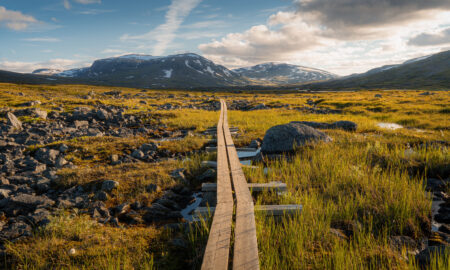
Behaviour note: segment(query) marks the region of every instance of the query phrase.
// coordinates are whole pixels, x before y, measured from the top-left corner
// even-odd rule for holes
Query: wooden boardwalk
[[[234,207],[235,207],[234,245],[232,263],[232,270],[250,270],[259,269],[258,245],[256,235],[255,210],[263,213],[268,216],[278,216],[295,215],[301,211],[302,205],[260,205],[255,209],[250,189],[257,191],[271,190],[272,191],[287,191],[287,185],[280,182],[274,182],[262,184],[247,184],[235,146],[232,139],[227,117],[227,109],[225,101],[221,99],[221,112],[216,132],[217,138],[217,162],[205,161],[204,165],[217,168],[217,184],[211,183],[206,183],[203,188],[208,192],[217,191],[217,202],[216,207],[212,207],[207,210],[201,207],[195,211],[202,217],[206,217],[209,213],[214,213],[208,240],[202,264],[202,269],[227,269],[230,265],[229,259]]]
[[[217,202],[202,265],[202,269],[228,269],[229,261],[229,253],[233,212],[233,202],[232,185],[234,190],[236,202],[236,217],[234,233],[233,269],[239,270],[250,269],[259,269],[259,263],[253,200],[251,195],[233,142],[228,124],[227,113],[227,109],[225,101],[221,99],[221,112],[217,128]]]

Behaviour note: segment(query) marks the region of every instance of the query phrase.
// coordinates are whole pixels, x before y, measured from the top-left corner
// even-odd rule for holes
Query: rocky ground
[[[180,212],[197,198],[202,198],[201,206],[214,206],[214,194],[197,194],[201,182],[215,182],[216,171],[211,168],[203,168],[193,171],[182,163],[170,164],[168,171],[168,184],[149,173],[150,180],[134,185],[114,175],[131,172],[135,178],[149,168],[141,166],[151,164],[162,168],[167,161],[180,161],[194,155],[206,155],[205,146],[215,146],[210,137],[215,131],[190,128],[176,128],[169,126],[163,121],[180,111],[214,112],[220,109],[220,104],[214,95],[168,94],[147,95],[143,89],[142,93],[133,94],[111,91],[77,96],[77,101],[72,103],[56,101],[48,97],[6,106],[0,110],[0,250],[5,256],[5,245],[31,236],[50,222],[52,216],[63,211],[85,214],[99,224],[120,228],[138,226],[154,226],[178,230],[188,224]],[[254,136],[239,145],[262,150],[253,160],[263,166],[269,160],[289,157],[296,149],[319,141],[332,142],[329,131],[334,130],[353,135],[360,127],[353,121],[338,121],[330,123],[319,121],[293,121],[287,124],[273,126],[266,131],[264,139]],[[430,178],[426,182],[426,190],[432,193],[435,203],[435,212],[432,217],[435,227],[425,223],[423,231],[428,233],[428,237],[419,241],[407,235],[390,236],[391,247],[400,251],[406,246],[422,265],[427,265],[433,252],[442,252],[450,244],[450,199],[449,194],[450,178]],[[320,106],[321,100],[316,95],[306,99],[303,105],[286,102],[261,102],[257,95],[244,98],[222,95],[229,98],[228,107],[230,111],[249,112],[276,109],[319,116],[338,114],[343,110]],[[343,223],[336,222],[331,224],[330,234],[347,241],[361,225],[356,222]],[[186,140],[199,138],[203,141],[190,151],[172,151],[163,146],[164,142],[186,144]],[[186,248],[188,243],[180,237],[169,240],[171,245]],[[87,150],[89,144],[106,144],[93,150]],[[66,177],[75,177],[76,181],[69,182]],[[127,105],[127,101],[133,101],[133,106]],[[104,98],[109,102],[97,102]],[[126,184],[126,195],[122,194]],[[218,118],[214,115],[213,124]],[[43,109],[51,105],[52,109]]]

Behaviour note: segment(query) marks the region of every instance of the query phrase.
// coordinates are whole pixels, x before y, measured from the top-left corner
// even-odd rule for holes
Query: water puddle
[[[395,123],[387,123],[379,122],[381,123],[377,123],[377,125],[378,127],[392,130],[395,130],[403,128],[404,127],[400,125]]]
[[[195,198],[194,202],[190,204],[184,209],[180,212],[182,216],[186,221],[190,222],[194,221],[194,218],[192,214],[195,209],[199,206],[202,200],[201,192],[196,192],[198,193],[194,193],[194,198]]]
[[[440,204],[444,203],[444,201],[440,199],[438,200],[433,200],[432,203],[432,223],[431,221],[432,231],[434,232],[438,231],[441,225],[441,224],[435,221],[435,216],[437,215],[440,208]]]

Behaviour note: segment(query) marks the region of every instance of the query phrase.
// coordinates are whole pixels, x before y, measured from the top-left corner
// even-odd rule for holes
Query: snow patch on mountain
[[[164,77],[167,78],[171,78],[172,76],[173,69],[169,69],[171,70],[163,70],[164,74]]]

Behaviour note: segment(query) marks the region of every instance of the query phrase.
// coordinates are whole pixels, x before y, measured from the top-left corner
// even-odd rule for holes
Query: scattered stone
[[[12,126],[13,129],[18,131],[22,130],[22,123],[13,113],[9,112],[8,112],[6,116],[7,116],[7,121],[8,125]]]
[[[89,122],[84,120],[75,120],[74,122],[74,126],[76,129],[85,128],[89,127]]]
[[[138,150],[134,150],[132,154],[130,155],[133,157],[139,159],[143,159],[145,155],[144,154],[142,151]]]
[[[157,192],[161,191],[161,189],[158,185],[154,184],[151,184],[147,185],[145,189],[146,189],[147,192],[154,193],[152,192]]]
[[[261,143],[259,139],[257,140],[252,140],[248,147],[251,148],[253,148],[258,149],[261,145]]]
[[[185,169],[183,168],[179,168],[181,169],[176,169],[174,170],[170,173],[171,177],[178,181],[180,181],[184,183],[187,183],[187,180],[184,174]]]
[[[48,115],[47,111],[42,110],[38,108],[34,108],[32,111],[33,116],[39,118],[46,120],[47,119],[47,115]]]
[[[101,190],[106,192],[110,192],[114,189],[118,187],[119,187],[119,182],[111,180],[104,180],[102,184]]]
[[[61,144],[59,148],[59,150],[61,153],[65,153],[69,148],[66,144]]]
[[[266,133],[262,145],[261,152],[266,153],[275,153],[290,152],[294,151],[295,147],[301,147],[307,144],[312,142],[321,141],[330,142],[332,139],[325,134],[311,127],[298,123],[290,123],[288,124],[275,126],[269,129]]]
[[[381,94],[377,94],[376,93],[375,98],[382,98],[382,95]]]
[[[68,255],[75,255],[77,252],[75,248],[71,248],[68,253],[70,254]]]
[[[53,149],[45,148],[40,148],[35,154],[35,158],[41,162],[46,164],[49,165],[54,165],[55,162],[59,154],[59,151]]]

